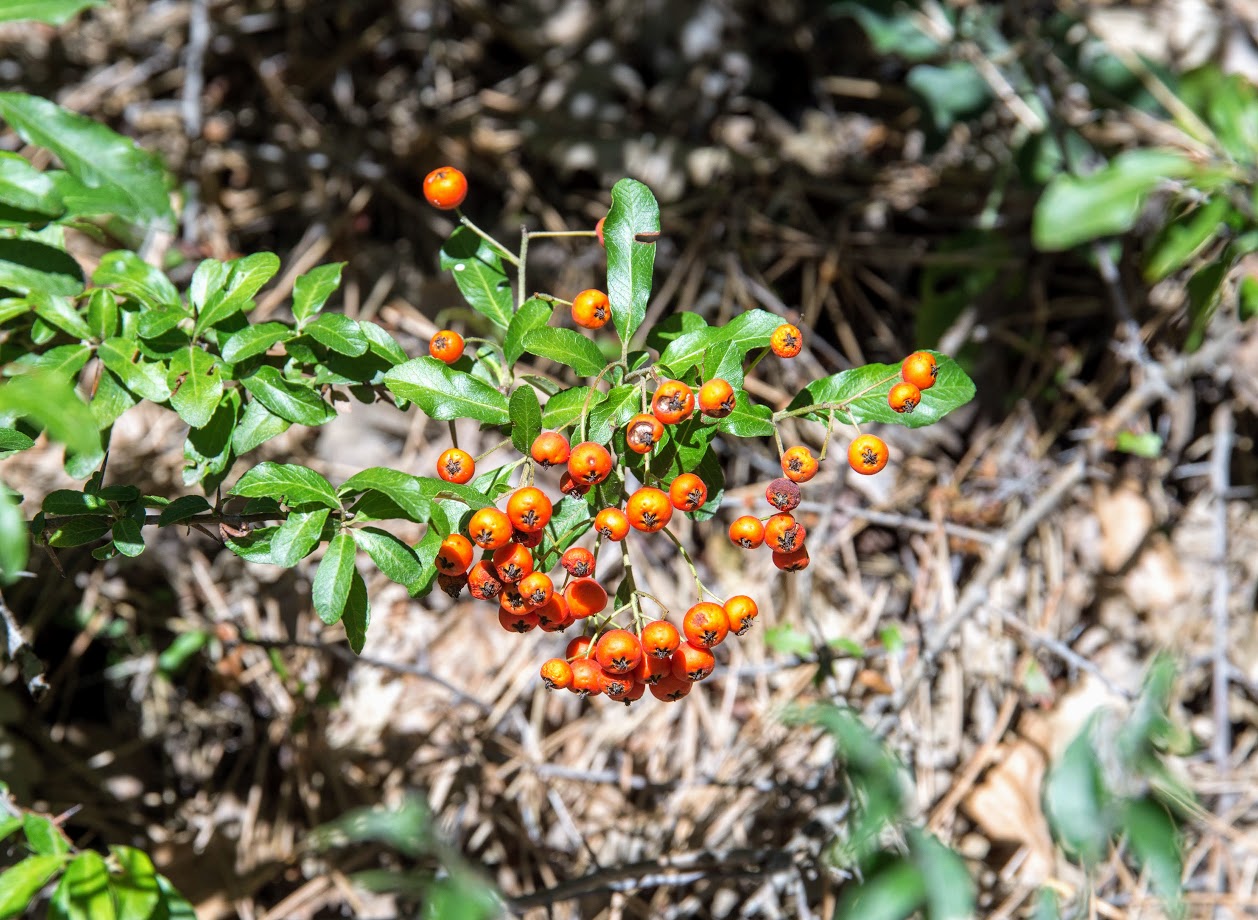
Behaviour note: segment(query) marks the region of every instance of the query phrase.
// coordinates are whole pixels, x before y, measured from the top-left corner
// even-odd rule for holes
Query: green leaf
[[[1249,275],[1241,280],[1239,288],[1239,315],[1242,321],[1246,321],[1258,315],[1258,277]]]
[[[911,858],[925,882],[927,916],[932,920],[962,920],[975,916],[976,905],[974,885],[963,859],[955,852],[944,845],[934,836],[915,829],[909,834]]]
[[[228,537],[225,541],[225,545],[234,553],[250,562],[258,564],[275,564],[271,551],[271,541],[280,528],[276,524],[253,529],[244,537],[240,538]]]
[[[106,367],[118,377],[127,389],[139,397],[155,402],[162,402],[170,398],[171,394],[167,379],[167,369],[161,362],[144,362],[137,343],[133,340],[122,338],[110,338],[101,343],[96,353]]]
[[[386,496],[404,512],[407,519],[420,523],[427,521],[431,513],[431,503],[417,477],[395,470],[383,467],[372,467],[358,472],[338,488],[338,495],[345,497],[372,490]]]
[[[128,409],[137,404],[138,399],[125,388],[115,375],[105,369],[100,377],[90,405],[90,413],[98,429],[102,430],[111,426]]]
[[[227,390],[208,424],[200,428],[190,429],[184,448],[185,460],[183,479],[186,485],[205,483],[207,491],[215,490],[221,483],[221,478],[231,463],[233,437],[240,405],[240,396],[237,390]]]
[[[259,252],[227,262],[231,270],[226,285],[221,289],[210,294],[206,305],[199,311],[194,329],[194,336],[198,336],[208,329],[214,327],[251,305],[253,297],[261,287],[274,277],[280,267],[280,260],[273,252]]]
[[[295,334],[290,326],[279,322],[268,322],[259,324],[246,326],[220,341],[220,351],[224,361],[233,364],[266,352],[273,344],[293,338]]]
[[[370,623],[370,606],[365,581],[356,568],[351,568],[350,588],[344,609],[342,621],[351,649],[360,655],[365,645],[366,636]]]
[[[687,371],[703,362],[706,354],[726,341],[726,330],[722,327],[709,327],[705,323],[681,334],[670,341],[660,356],[659,363],[664,365],[677,375],[683,375]]]
[[[263,404],[256,400],[250,400],[247,404],[233,435],[232,449],[238,456],[242,456],[268,440],[286,431],[290,426],[290,422],[269,412]]]
[[[107,500],[93,493],[66,489],[52,491],[46,495],[41,505],[41,510],[47,515],[61,516],[100,513],[112,513]]]
[[[22,860],[0,875],[0,920],[6,920],[27,912],[31,903],[39,892],[65,863],[64,856],[35,855]]]
[[[5,818],[0,819],[0,841],[5,840],[17,831],[23,827],[23,821],[21,817],[14,816],[10,816]],[[7,794],[7,786],[0,785],[0,794]]]
[[[1197,270],[1189,279],[1187,285],[1190,326],[1184,344],[1185,351],[1195,352],[1204,341],[1206,332],[1220,302],[1221,287],[1231,268],[1231,262],[1227,259],[1218,259],[1207,263]]]
[[[748,351],[768,347],[772,333],[782,324],[781,316],[759,309],[753,309],[740,314],[719,330],[720,341],[712,344],[702,361],[705,379],[722,378],[735,387],[741,387],[744,381],[743,363]]]
[[[333,313],[325,313],[318,316],[304,326],[303,332],[328,348],[343,355],[356,356],[365,354],[368,350],[369,342],[355,321],[341,314]]]
[[[218,361],[205,350],[195,345],[189,345],[172,355],[166,381],[173,392],[170,398],[171,405],[185,422],[194,429],[208,424],[222,396],[224,390],[221,371]]]
[[[834,920],[906,920],[918,910],[925,900],[927,893],[926,880],[917,868],[904,859],[896,859],[859,883],[846,885],[835,909]]]
[[[408,358],[407,354],[390,334],[377,324],[367,321],[359,321],[358,325],[360,330],[368,341],[370,351],[391,365],[404,363]]]
[[[1181,878],[1183,870],[1181,839],[1178,828],[1166,810],[1152,799],[1145,797],[1127,803],[1121,822],[1128,843],[1139,865],[1148,875],[1156,892],[1171,916],[1182,916],[1184,912]]]
[[[53,916],[67,920],[113,920],[117,915],[111,894],[109,873],[104,860],[97,852],[89,850],[81,853],[70,862],[53,894],[50,910]]]
[[[45,817],[28,813],[23,818],[23,829],[28,844],[36,854],[47,856],[63,856],[69,852],[70,846],[64,835],[51,820]]]
[[[0,412],[22,418],[31,418],[53,438],[82,454],[100,452],[100,436],[91,413],[68,382],[60,377],[39,372],[31,372],[0,382]]]
[[[434,502],[440,496],[452,498],[464,504],[473,509],[478,509],[491,506],[494,502],[479,490],[468,486],[449,483],[434,477],[416,477],[425,497]]]
[[[0,427],[0,454],[7,456],[28,449],[34,445],[34,440],[25,434],[13,428]]]
[[[611,306],[613,322],[622,342],[628,342],[644,320],[651,289],[656,243],[635,241],[638,234],[650,238],[658,235],[661,229],[658,203],[648,187],[633,179],[623,178],[612,188],[612,204],[604,224],[604,238],[608,264],[607,291]]]
[[[36,315],[50,325],[74,337],[83,339],[91,337],[91,332],[85,320],[68,297],[53,295],[40,291],[34,291],[29,296],[30,303]]]
[[[1102,786],[1101,767],[1090,736],[1091,722],[1088,727],[1076,737],[1049,771],[1043,789],[1044,809],[1054,836],[1067,854],[1089,866],[1097,864],[1105,855],[1113,829],[1106,796]]]
[[[63,25],[84,9],[104,5],[105,0],[1,0],[0,5],[0,22],[32,20],[58,26]]]
[[[326,402],[310,387],[285,379],[277,368],[267,365],[263,365],[239,381],[254,398],[273,414],[288,421],[309,426],[321,425],[336,417],[337,411]]]
[[[183,307],[178,308],[150,309],[141,313],[135,330],[142,339],[158,339],[175,329],[181,323],[188,319],[189,315]]]
[[[366,527],[352,530],[352,534],[357,545],[367,553],[379,569],[391,580],[408,588],[421,583],[424,578],[424,570],[414,550],[409,546],[391,534],[378,528]]]
[[[174,887],[166,877],[158,874],[157,881],[162,900],[157,912],[152,916],[151,920],[197,920],[195,912],[192,906]]]
[[[1036,248],[1046,251],[1064,250],[1094,239],[1123,233],[1132,228],[1142,209],[1145,196],[1162,181],[1191,175],[1197,169],[1186,155],[1168,150],[1142,148],[1125,152],[1096,172],[1084,177],[1063,173],[1050,182],[1036,206],[1033,217],[1032,237]]]
[[[93,119],[71,112],[47,100],[20,93],[0,93],[0,117],[9,123],[26,142],[49,149],[60,159],[70,174],[89,188],[107,188],[123,206],[117,212],[119,216],[142,223],[153,221],[172,229],[175,223],[167,191],[168,175],[158,159]]]
[[[1227,230],[1226,219],[1233,211],[1231,203],[1224,194],[1217,194],[1166,224],[1146,256],[1143,276],[1149,283],[1156,283],[1184,266],[1204,249],[1215,237],[1218,232]]]
[[[97,288],[90,291],[87,312],[87,322],[92,338],[100,341],[116,335],[118,330],[119,314],[116,296],[107,289]]]
[[[158,269],[146,263],[135,253],[123,249],[105,254],[93,275],[93,283],[101,287],[112,286],[141,306],[153,309],[182,309],[182,304],[177,290],[165,274]]]
[[[281,464],[265,460],[250,470],[238,481],[229,494],[247,497],[265,497],[277,499],[291,507],[306,504],[317,504],[334,509],[341,507],[335,491],[326,478],[312,469],[294,464]]]
[[[938,370],[935,385],[922,392],[921,401],[911,413],[898,413],[888,406],[887,395],[892,385],[899,380],[900,365],[872,364],[848,370],[811,382],[788,406],[788,412],[823,404],[840,404],[843,408],[835,410],[835,421],[853,421],[858,424],[873,423],[896,424],[911,428],[919,428],[936,422],[955,409],[969,402],[975,395],[975,385],[954,360],[936,352],[929,352],[936,358]],[[806,417],[825,422],[826,410],[820,409],[807,413]]]
[[[14,153],[0,151],[0,203],[33,218],[54,218],[64,213],[64,205],[54,183],[42,171],[35,168],[24,158]],[[0,3],[0,21],[3,20],[4,3]]]
[[[176,676],[186,667],[189,662],[209,641],[209,633],[203,630],[191,630],[193,631],[177,634],[170,645],[159,654],[157,664],[159,672],[168,677]]]
[[[522,384],[515,389],[510,398],[509,407],[512,443],[520,453],[527,454],[534,440],[542,430],[542,412],[536,393],[530,385]]]
[[[513,311],[513,299],[509,281],[497,250],[467,227],[457,227],[443,247],[440,254],[440,268],[451,271],[456,284],[469,304],[503,330],[508,327]]]
[[[327,550],[318,567],[312,587],[312,598],[317,613],[325,624],[332,625],[339,621],[345,613],[352,583],[357,571],[355,567],[356,548],[353,538],[346,533],[339,533],[329,541]]]
[[[920,64],[910,69],[905,80],[906,86],[921,98],[931,116],[934,127],[939,133],[946,133],[954,124],[982,113],[990,104],[992,96],[988,83],[973,65],[964,61],[954,61],[941,66]]]
[[[622,386],[611,389],[605,396],[590,412],[587,439],[600,444],[607,444],[616,430],[622,426],[641,409],[641,392],[637,386]]]
[[[736,402],[734,410],[727,416],[716,423],[717,431],[739,437],[771,437],[775,430],[771,420],[772,412],[768,406],[751,403],[750,398],[744,389],[735,389]]]
[[[15,363],[24,367],[36,368],[63,378],[71,384],[91,356],[92,351],[89,346],[82,344],[73,344],[54,347],[42,353],[28,352],[20,356]]]
[[[211,297],[219,293],[226,285],[231,274],[231,266],[215,259],[204,259],[198,265],[189,284],[188,293],[189,302],[198,313],[204,309]]]
[[[168,504],[161,512],[159,518],[159,526],[167,526],[175,524],[211,510],[211,505],[204,497],[196,495],[185,495],[177,498]]]
[[[1144,458],[1155,459],[1162,455],[1163,439],[1157,434],[1153,432],[1138,433],[1129,431],[1121,431],[1115,437],[1115,450]]]
[[[434,420],[449,420],[457,418],[471,418],[490,425],[505,425],[509,420],[507,401],[503,394],[489,385],[465,372],[454,369],[431,357],[427,356],[413,359],[396,367],[385,375],[385,386],[395,395],[413,402],[426,414]]]
[[[878,5],[851,0],[830,4],[830,14],[836,16],[849,16],[855,19],[863,29],[874,50],[881,56],[894,54],[908,61],[919,61],[934,57],[942,52],[943,46],[918,26],[909,7],[892,8],[884,12]]]
[[[543,411],[542,424],[545,429],[554,430],[565,428],[578,422],[587,399],[591,410],[606,398],[606,394],[584,386],[578,386],[557,393],[549,399]]]
[[[84,288],[83,273],[77,262],[63,250],[36,240],[0,238],[0,288],[27,295],[39,294],[43,297],[76,297]]]
[[[594,342],[575,330],[564,328],[542,327],[528,332],[524,337],[524,347],[527,352],[550,359],[572,368],[581,376],[596,376],[607,363],[602,353]]]
[[[325,507],[309,511],[292,511],[271,539],[271,556],[274,564],[286,567],[291,567],[311,553],[319,543],[323,530],[331,510]]]
[[[0,582],[10,584],[17,580],[19,573],[25,570],[29,556],[29,534],[16,495],[4,484],[0,482]]]
[[[112,532],[113,543],[119,552],[128,557],[134,557],[140,555],[145,547],[142,529],[139,523],[130,517],[116,519],[113,525]]]
[[[321,310],[330,296],[340,287],[342,270],[346,263],[341,262],[321,265],[298,277],[294,284],[292,300],[292,310],[300,331],[305,328],[307,320]]]
[[[155,869],[150,858],[141,850],[125,846],[110,846],[110,851],[122,870],[111,879],[119,920],[144,920],[152,917],[161,900]],[[193,636],[197,633],[188,633],[178,637]]]
[[[506,331],[503,347],[505,360],[509,366],[515,365],[525,351],[524,341],[526,336],[534,330],[545,327],[551,317],[553,309],[548,302],[536,298],[531,298],[521,305],[512,317]]]

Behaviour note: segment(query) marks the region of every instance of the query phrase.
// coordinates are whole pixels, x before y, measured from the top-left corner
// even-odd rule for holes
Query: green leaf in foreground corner
[[[523,343],[526,351],[570,367],[580,375],[587,377],[597,375],[607,363],[602,353],[594,342],[577,331],[565,328],[542,327],[533,330],[525,335]]]
[[[455,230],[442,248],[440,255],[440,267],[450,272],[469,305],[503,329],[508,327],[513,311],[512,291],[498,250],[465,226]]]
[[[230,494],[246,497],[262,497],[280,500],[291,506],[314,503],[333,509],[341,507],[336,492],[326,478],[312,469],[294,464],[280,464],[265,460],[247,472],[236,484]]]
[[[1096,864],[1106,853],[1112,829],[1107,799],[1101,780],[1101,767],[1091,737],[1093,722],[1088,727],[1073,740],[1049,771],[1043,789],[1044,809],[1055,838],[1068,854],[1090,866]]]
[[[168,175],[157,157],[140,149],[135,143],[94,120],[67,110],[47,100],[21,93],[0,93],[0,117],[12,126],[26,142],[49,149],[62,161],[68,172],[89,187],[108,186],[120,202],[119,216],[142,222],[157,220],[169,228],[175,225],[167,189]]]
[[[530,385],[521,383],[512,394],[509,401],[509,411],[511,423],[511,437],[513,446],[522,454],[527,454],[533,441],[541,431],[542,412],[536,393]]]
[[[35,855],[22,860],[0,874],[0,918],[9,918],[19,916],[25,912],[34,898],[66,861],[63,855]]]
[[[123,920],[134,918],[151,918],[161,899],[155,869],[149,856],[141,850],[125,846],[111,846],[110,851],[122,871],[112,877],[112,886],[117,903],[119,917]]]
[[[0,5],[0,22],[31,20],[57,26],[63,25],[85,8],[104,5],[105,0],[1,0]]]
[[[413,402],[432,419],[443,421],[466,417],[488,424],[505,425],[509,419],[507,400],[497,389],[465,372],[451,368],[434,358],[426,356],[413,359],[392,369],[384,378],[385,386],[397,396]]]
[[[645,318],[646,307],[651,291],[655,249],[653,239],[660,233],[660,219],[658,203],[649,188],[636,180],[625,178],[617,182],[612,189],[612,204],[604,224],[604,238],[608,265],[607,282],[613,322],[622,342],[628,342]],[[641,243],[640,238],[652,239]]]
[[[89,409],[78,396],[69,382],[55,375],[34,372],[14,377],[0,383],[0,412],[31,418],[54,439],[60,441],[76,452],[86,455],[100,452],[100,438],[95,421]]]
[[[109,872],[104,860],[97,852],[89,850],[81,853],[70,862],[52,896],[51,909],[53,916],[77,920],[113,920],[117,915],[111,894]]]
[[[1134,226],[1148,193],[1161,182],[1190,175],[1197,168],[1186,155],[1170,150],[1144,148],[1127,151],[1096,172],[1082,177],[1063,172],[1051,181],[1037,203],[1033,217],[1032,237],[1036,248],[1046,251],[1064,250],[1093,239],[1122,233]]]
[[[857,883],[847,886],[835,909],[834,920],[906,920],[923,904],[927,894],[925,878],[915,866],[903,859],[897,859]]]
[[[393,535],[381,529],[370,527],[365,527],[352,530],[353,537],[358,546],[366,552],[380,570],[391,580],[408,588],[422,581],[424,572],[415,551],[405,543]]]
[[[324,623],[331,625],[339,621],[345,613],[353,578],[358,574],[355,566],[356,546],[352,536],[340,532],[332,538],[316,572],[312,588],[312,598],[317,613]]]
[[[933,836],[914,828],[910,833],[911,859],[925,880],[927,915],[933,920],[964,920],[975,915],[975,897],[974,886],[963,859]]]

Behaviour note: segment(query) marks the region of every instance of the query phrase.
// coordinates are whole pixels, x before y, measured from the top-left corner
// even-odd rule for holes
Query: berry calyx
[[[773,562],[776,567],[784,571],[791,572],[802,570],[809,565],[810,559],[806,546],[801,546],[797,549],[787,553],[774,552],[772,556]]]
[[[554,586],[550,577],[544,573],[535,571],[524,577],[518,584],[518,590],[528,608],[532,610],[542,607],[550,601],[553,595]]]
[[[614,674],[625,674],[635,669],[643,658],[643,650],[638,638],[626,629],[612,629],[602,635],[595,648],[595,658],[603,669]]]
[[[507,544],[511,540],[512,529],[510,521],[505,513],[494,507],[480,509],[473,513],[468,525],[470,539],[484,550],[495,550]]]
[[[574,676],[572,667],[566,660],[559,658],[552,658],[543,663],[540,672],[544,684],[549,690],[566,689],[571,686]]]
[[[739,636],[743,635],[750,630],[758,613],[758,607],[754,599],[745,595],[737,595],[728,599],[724,605],[724,609],[730,625],[730,631]]]
[[[786,478],[779,478],[772,481],[766,490],[766,498],[773,507],[782,512],[789,512],[798,507],[802,497],[800,488],[797,484]]]
[[[468,183],[464,174],[453,166],[445,166],[432,170],[423,180],[423,192],[426,199],[433,207],[443,210],[455,209],[465,200],[468,189]]]
[[[693,391],[683,382],[675,380],[666,380],[656,389],[652,402],[652,412],[659,421],[665,425],[674,425],[688,418],[694,410],[695,400]]]
[[[465,345],[464,338],[458,333],[449,329],[440,331],[433,336],[429,344],[429,351],[431,356],[446,364],[454,364],[463,354]]]
[[[682,631],[690,645],[705,649],[713,647],[724,641],[730,629],[728,617],[722,606],[709,602],[700,602],[691,607],[683,618]]]
[[[435,559],[435,563],[440,573],[447,576],[460,576],[465,574],[473,563],[474,551],[472,543],[464,535],[453,533],[443,539]]]
[[[640,454],[646,454],[657,444],[664,434],[664,426],[654,415],[640,414],[633,415],[625,427],[625,437],[627,446],[633,451]]]
[[[588,550],[582,547],[572,547],[565,551],[560,558],[560,564],[568,574],[576,578],[592,576],[595,571],[596,561],[594,555]]]
[[[670,658],[677,649],[681,643],[681,635],[677,628],[670,622],[666,620],[655,620],[643,627],[640,638],[641,645],[646,655],[661,660]]]
[[[515,490],[508,499],[506,509],[507,516],[515,529],[528,534],[540,532],[551,519],[553,511],[552,503],[542,490],[532,486],[528,486]]]
[[[706,648],[700,648],[686,642],[681,644],[671,658],[671,667],[672,677],[682,681],[697,682],[703,680],[711,674],[715,667],[715,656]]]
[[[624,511],[618,508],[611,507],[600,510],[595,518],[594,524],[595,530],[605,538],[614,542],[618,542],[626,537],[630,529],[629,520]]]
[[[588,487],[601,483],[608,477],[612,468],[612,457],[602,445],[592,442],[583,442],[573,447],[568,462],[568,471],[574,480]]]
[[[527,547],[519,543],[511,542],[494,551],[492,558],[492,563],[501,581],[512,584],[518,583],[525,577],[533,573],[534,565],[532,555]]]

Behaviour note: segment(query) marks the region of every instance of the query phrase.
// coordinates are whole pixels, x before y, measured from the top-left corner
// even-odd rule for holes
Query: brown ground
[[[859,481],[831,462],[806,490],[812,568],[791,579],[730,548],[719,525],[692,528],[711,586],[760,598],[762,627],[791,627],[804,641],[802,657],[752,636],[730,644],[718,676],[681,704],[623,706],[545,693],[534,674],[561,643],[551,635],[505,636],[485,609],[434,596],[417,603],[378,575],[370,584],[376,616],[361,660],[309,610],[310,564],[289,572],[248,565],[198,533],[163,533],[140,559],[100,564],[73,550],[8,598],[46,664],[53,691],[36,706],[16,679],[0,687],[0,771],[22,803],[61,814],[79,846],[126,842],[145,848],[206,917],[389,916],[408,909],[347,881],[358,870],[418,865],[372,845],[313,855],[308,832],[352,808],[424,793],[441,831],[531,917],[828,916],[843,878],[823,857],[849,806],[827,736],[782,722],[790,703],[846,700],[880,730],[911,771],[919,818],[968,858],[986,916],[1024,915],[1042,883],[1072,896],[1085,878],[1051,846],[1038,798],[1045,766],[1099,705],[1126,706],[1154,652],[1169,648],[1181,666],[1177,711],[1200,750],[1175,762],[1202,806],[1185,830],[1186,886],[1192,915],[1238,916],[1258,909],[1258,630],[1254,629],[1258,521],[1252,506],[1258,338],[1225,301],[1200,352],[1182,356],[1184,290],[1170,282],[1149,296],[1133,261],[1108,285],[1080,258],[1035,254],[1027,234],[1033,192],[1001,179],[990,151],[1017,131],[1017,113],[1001,109],[933,149],[893,64],[873,55],[856,27],[800,0],[764,4],[389,2],[113,3],[66,29],[0,26],[4,81],[105,119],[162,153],[186,186],[191,205],[177,248],[194,261],[271,247],[293,268],[347,259],[344,311],[388,325],[414,354],[455,301],[434,256],[451,223],[418,196],[422,174],[445,161],[463,165],[472,181],[469,216],[509,238],[527,214],[548,229],[588,227],[606,210],[611,182],[631,174],[653,187],[664,209],[654,314],[685,308],[718,318],[754,305],[781,312],[815,331],[797,363],[757,370],[755,398],[783,405],[805,380],[866,360],[896,360],[936,329],[977,380],[979,398],[934,429],[886,432],[896,459],[883,476]],[[446,441],[445,425],[362,406],[320,431],[294,431],[264,447],[265,457],[310,464],[337,481],[370,464],[427,472]],[[180,495],[183,429],[168,412],[143,406],[116,427],[110,475],[160,495]],[[587,243],[535,251],[535,287],[563,292],[599,283],[600,256]],[[1115,858],[1097,877],[1100,916],[1159,916],[1145,880]],[[729,455],[730,500],[719,524],[760,493],[776,466],[769,444]],[[64,483],[56,455],[9,459],[4,478],[29,497]],[[921,313],[926,285],[959,288],[982,267],[994,278],[953,313]],[[157,672],[157,656],[180,635],[218,632],[172,681]],[[681,599],[689,577],[661,550],[645,577],[656,596]],[[1144,460],[1111,449],[1119,431],[1160,433],[1162,456]],[[973,233],[998,187],[999,246]],[[869,649],[866,658],[817,659],[839,637]],[[886,652],[883,631],[898,630],[904,649]],[[1138,121],[1120,139],[1149,141]]]

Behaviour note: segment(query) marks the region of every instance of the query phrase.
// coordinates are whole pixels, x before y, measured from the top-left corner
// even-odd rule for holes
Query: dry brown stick
[[[968,793],[993,757],[1010,723],[1018,702],[1018,694],[1008,691],[997,715],[995,723],[980,746],[971,756],[959,773],[957,780],[932,810],[926,827],[931,833],[938,834],[962,800]]]
[[[1225,400],[1216,407],[1212,418],[1213,441],[1210,463],[1210,485],[1214,501],[1214,576],[1211,606],[1213,631],[1212,708],[1215,730],[1211,745],[1211,757],[1220,773],[1227,771],[1231,745],[1228,693],[1228,605],[1230,586],[1227,560],[1228,544],[1228,511],[1227,496],[1230,480],[1230,458],[1234,437],[1234,422],[1230,404]]]
[[[32,698],[38,701],[48,692],[49,686],[45,673],[44,665],[25,638],[20,627],[2,595],[0,595],[0,617],[3,618],[6,630],[6,647],[9,658],[19,665],[23,679]]]
[[[1112,693],[1128,700],[1134,699],[1134,693],[1113,683],[1096,664],[1087,658],[1074,651],[1065,643],[1048,636],[1041,635],[1009,611],[998,611],[1003,623],[1027,639],[1031,644],[1049,651],[1073,667],[1093,675]]]

